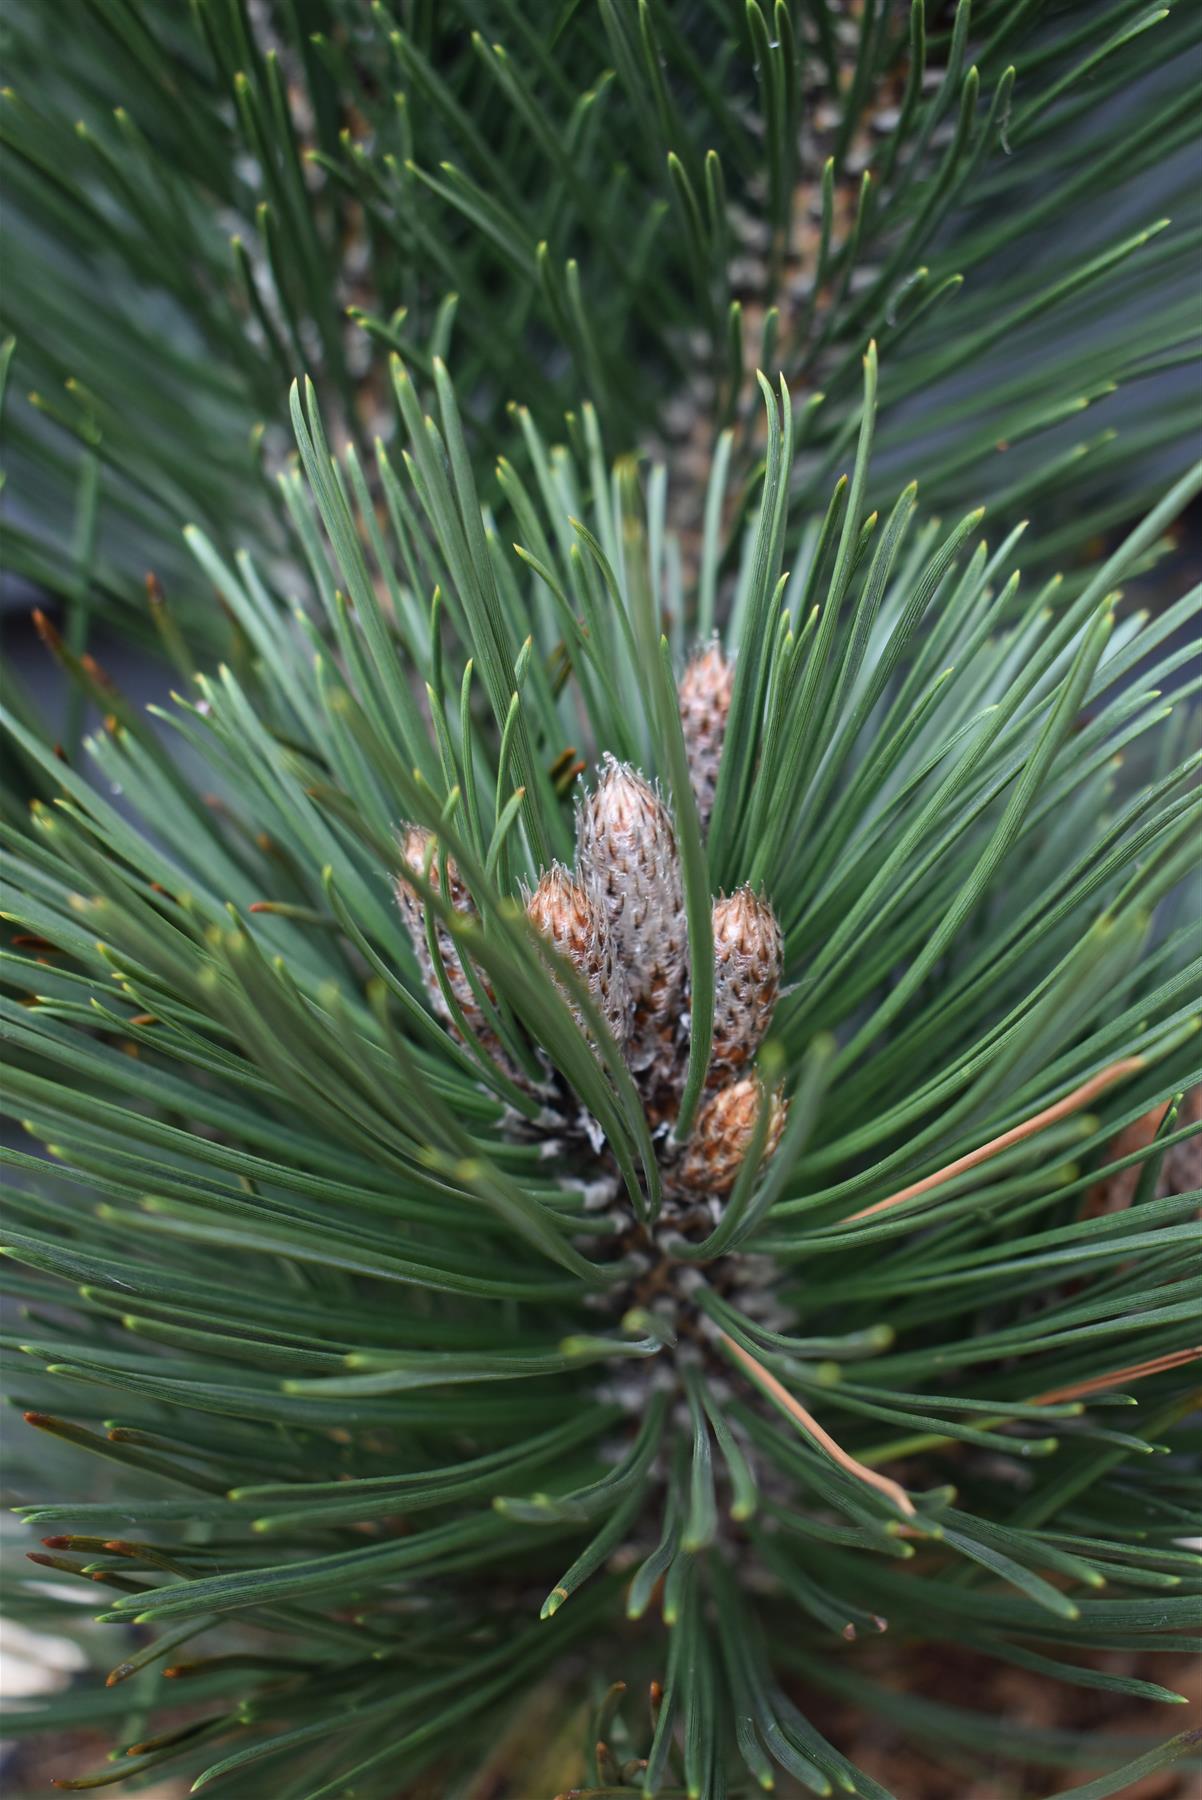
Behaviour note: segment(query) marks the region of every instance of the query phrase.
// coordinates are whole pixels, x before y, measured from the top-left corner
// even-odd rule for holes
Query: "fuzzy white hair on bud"
[[[687,973],[687,934],[680,863],[673,823],[663,799],[638,771],[606,755],[597,784],[580,807],[577,830],[578,863],[583,878],[591,884],[607,916],[613,946],[624,969],[635,1011],[627,1057],[633,1070],[643,1071],[674,1052],[674,1030]]]

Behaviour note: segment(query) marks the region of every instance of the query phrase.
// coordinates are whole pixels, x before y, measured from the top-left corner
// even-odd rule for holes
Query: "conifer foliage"
[[[6,1584],[15,1616],[80,1635],[102,1676],[25,1710],[4,1731],[104,1729],[114,1758],[56,1771],[65,1789],[184,1779],[237,1798],[731,1800],[768,1790],[889,1798],[829,1723],[832,1696],[910,1731],[957,1767],[982,1754],[1038,1766],[1043,1793],[1097,1800],[1192,1753],[1154,1721],[1176,1694],[1133,1655],[1183,1649],[1202,1583],[1188,1528],[1196,1486],[1200,1195],[1173,1176],[1198,1129],[1197,769],[1189,665],[1199,592],[1133,610],[1122,587],[1159,563],[1202,470],[1179,471],[1177,403],[1090,445],[1042,439],[1103,390],[1185,360],[1184,232],[1167,231],[1138,331],[1113,284],[1150,235],[1087,247],[1080,212],[1116,169],[1156,177],[1188,119],[1169,93],[1193,25],[1182,9],[799,5],[402,6],[80,6],[81,38],[13,124],[20,268],[68,271],[44,319],[26,305],[14,366],[88,364],[69,404],[21,401],[9,445],[25,498],[9,553],[65,617],[42,631],[97,723],[76,742],[12,696],[4,812],[6,1098],[22,1132],[6,1226],[11,1394],[28,1421],[10,1485],[40,1545]],[[888,1648],[918,1667],[958,1649],[1147,1705],[1143,1736],[1016,1733],[936,1690],[898,1698]],[[134,708],[87,651],[96,616],[137,635],[131,572],[152,557],[164,701]],[[116,69],[130,84],[115,140],[63,120]],[[1069,267],[1033,278],[1004,252],[1055,219]],[[1001,422],[1040,447],[1000,484],[984,462]],[[1024,368],[989,359],[1033,319],[1062,327]],[[999,278],[951,326],[957,264]],[[120,316],[158,294],[146,331],[137,375]],[[256,230],[220,268],[214,238],[226,215]],[[1035,510],[1034,574],[1019,567],[1020,503]],[[16,25],[18,60],[46,47],[32,13]],[[1078,301],[1106,315],[1080,338]]]

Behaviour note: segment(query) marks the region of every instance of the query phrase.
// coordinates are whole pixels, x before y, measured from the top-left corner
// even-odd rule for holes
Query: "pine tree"
[[[613,453],[663,444],[691,523],[714,445],[734,433],[737,472],[754,465],[760,420],[753,370],[785,373],[799,405],[798,499],[817,511],[855,440],[861,352],[874,337],[884,358],[880,458],[899,484],[918,477],[930,506],[963,507],[966,487],[1011,522],[1037,499],[1041,548],[1056,559],[1153,501],[1164,472],[1148,455],[1194,430],[1192,395],[1155,377],[1191,361],[1196,330],[1196,8],[1133,4],[1049,8],[1000,0],[844,6],[611,0],[544,8],[491,0],[373,5],[366,0],[192,0],[72,0],[52,8],[17,0],[8,16],[10,86],[0,99],[9,247],[1,310],[17,343],[5,436],[11,483],[23,500],[4,523],[5,561],[86,617],[101,611],[152,637],[142,579],[150,568],[197,646],[222,651],[219,623],[178,538],[181,522],[197,522],[228,557],[251,544],[266,558],[295,552],[275,491],[289,452],[286,388],[302,369],[315,376],[329,419],[368,456],[376,433],[392,434],[384,359],[394,350],[427,380],[433,356],[451,353],[480,474],[518,448],[503,411],[514,400],[554,439],[565,412],[591,397]]]
[[[1012,1731],[939,1693],[898,1694],[882,1650],[932,1670],[949,1647],[1150,1704],[1182,1696],[1080,1653],[1180,1650],[1202,1579],[1187,1537],[1197,1479],[1198,1189],[1179,1170],[1197,1131],[1197,767],[1188,667],[1199,594],[1134,611],[1121,588],[1157,561],[1202,472],[1177,473],[1189,402],[1138,385],[1190,355],[1189,229],[1108,228],[1119,177],[1162,204],[1191,124],[1190,9],[887,6],[447,5],[81,4],[61,47],[44,8],[17,14],[11,116],[15,356],[39,397],[10,396],[8,565],[47,595],[41,628],[76,692],[64,731],[10,697],[5,1097],[33,1147],[10,1150],[9,1291],[24,1307],[8,1389],[33,1428],[12,1496],[44,1544],[7,1590],[13,1613],[76,1630],[71,1577],[112,1590],[83,1636],[112,1669],[5,1728],[103,1726],[119,1758],[59,1782],[86,1788],[173,1772],[245,1800],[442,1795],[746,1796],[759,1789],[885,1796],[828,1727],[832,1698],[899,1722],[948,1758],[1008,1754],[1099,1800],[1188,1753],[1191,1735],[1114,1740]],[[87,650],[94,625],[141,636],[145,568],[170,701],[135,709]],[[1130,382],[1124,431],[1064,439],[1075,411]]]

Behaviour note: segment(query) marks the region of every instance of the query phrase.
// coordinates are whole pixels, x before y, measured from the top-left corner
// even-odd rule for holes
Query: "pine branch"
[[[1187,1533],[1195,1378],[1197,1195],[1159,1192],[1180,1094],[1196,1083],[1198,957],[1182,889],[1196,858],[1194,766],[1140,670],[1188,656],[1165,646],[1196,606],[1115,621],[1113,593],[1201,482],[1187,476],[1058,610],[1012,567],[1018,535],[971,550],[978,514],[948,531],[905,488],[881,532],[868,504],[877,367],[868,357],[853,478],[795,536],[785,520],[790,399],[770,392],[767,470],[743,517],[730,610],[715,640],[709,579],[685,586],[666,471],[604,465],[598,421],[583,416],[579,458],[521,422],[535,483],[506,478],[504,507],[480,506],[448,376],[433,363],[437,423],[414,373],[395,371],[405,453],[331,458],[313,394],[294,412],[305,477],[288,477],[288,502],[308,568],[308,613],[290,612],[250,554],[229,562],[197,531],[189,543],[240,626],[243,654],[153,715],[190,758],[174,767],[117,693],[79,765],[12,713],[10,738],[56,802],[4,828],[17,941],[4,953],[10,1104],[46,1157],[19,1153],[6,1247],[22,1319],[13,1395],[53,1452],[16,1470],[23,1517],[52,1532],[36,1568],[113,1589],[101,1620],[156,1633],[104,1688],[55,1697],[54,1726],[125,1720],[127,1680],[152,1700],[164,1664],[189,1718],[139,1739],[110,1779],[163,1767],[246,1794],[418,1793],[421,1778],[469,1783],[544,1678],[575,1698],[616,1668],[656,1683],[650,1722],[610,1711],[596,1737],[599,1791],[709,1794],[772,1771],[882,1794],[812,1722],[828,1686],[889,1709],[854,1657],[860,1637],[890,1632],[1069,1670],[1064,1651],[1179,1648],[1200,1580]],[[931,1700],[913,1703],[919,1733],[963,1746],[979,1722]],[[1145,1171],[1127,1207],[1092,1215],[1085,1196],[1123,1167]],[[1053,1764],[1098,1752],[1033,1735],[1008,1747]],[[1117,747],[1143,738],[1149,776],[1114,786]],[[621,1623],[655,1606],[670,1630],[630,1639]],[[16,1610],[47,1607],[37,1574],[17,1585]],[[1123,1127],[1153,1112],[1160,1123],[1131,1150]],[[91,1457],[113,1465],[108,1490],[85,1486]]]

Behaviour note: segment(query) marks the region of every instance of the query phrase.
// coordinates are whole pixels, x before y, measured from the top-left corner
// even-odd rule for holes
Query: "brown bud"
[[[690,775],[703,830],[708,824],[712,811],[733,688],[734,668],[725,656],[718,641],[714,640],[693,655],[679,683],[678,706],[689,763]]]
[[[440,892],[443,888],[439,857],[436,850],[430,858],[429,869],[426,874],[426,860],[435,835],[425,828],[408,824],[401,828],[398,842],[403,870],[423,875],[431,887]],[[474,910],[470,896],[453,861],[447,860],[447,896],[456,911],[467,914]],[[406,897],[420,908],[424,918],[424,907],[416,890],[401,873],[397,878],[398,899],[405,907]]]
[[[663,801],[640,773],[606,756],[597,785],[582,806],[577,824],[580,877],[593,888],[608,917],[612,945],[624,970],[635,1010],[629,1053],[632,1068],[645,1068],[662,1055],[666,1032],[671,1033],[678,1015],[686,974],[687,934],[679,859],[671,818]]]
[[[674,1177],[674,1185],[698,1196],[723,1195],[731,1190],[752,1139],[761,1102],[761,1085],[754,1076],[745,1076],[716,1092],[703,1106]],[[787,1108],[780,1094],[774,1091],[766,1100],[771,1109],[764,1161],[776,1151],[784,1126]]]
[[[781,932],[771,905],[746,885],[728,897],[721,897],[714,903],[712,916],[715,964],[715,997],[711,1067],[715,1070],[735,1069],[746,1063],[760,1045],[768,1029],[779,992],[783,952]]]
[[[630,999],[624,971],[614,955],[607,915],[594,891],[557,863],[542,875],[536,888],[526,901],[526,912],[536,929],[577,969],[618,1043],[624,1043],[630,1024]]]

